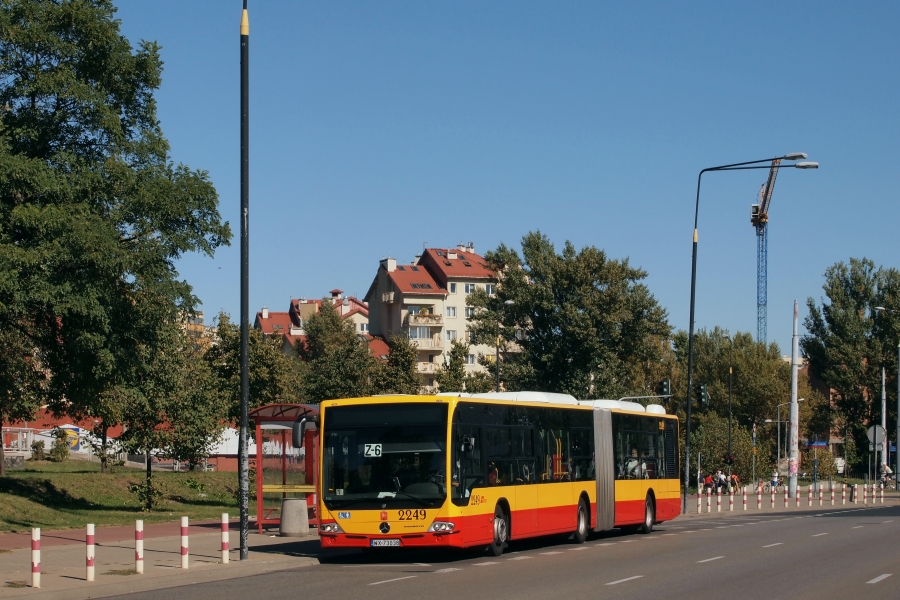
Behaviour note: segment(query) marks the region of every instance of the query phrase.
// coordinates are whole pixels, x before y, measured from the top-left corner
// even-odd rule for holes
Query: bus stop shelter
[[[249,418],[255,423],[256,459],[252,470],[255,475],[257,503],[257,527],[260,534],[267,527],[280,525],[282,500],[291,497],[305,497],[310,515],[309,521],[311,525],[318,525],[318,516],[316,512],[316,497],[317,431],[306,430],[303,448],[294,448],[292,438],[292,423],[304,417],[308,418],[318,415],[318,406],[295,404],[271,404],[259,407],[249,412]]]

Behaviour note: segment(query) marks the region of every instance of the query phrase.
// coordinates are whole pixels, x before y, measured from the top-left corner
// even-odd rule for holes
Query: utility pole
[[[241,114],[240,201],[241,205],[240,224],[241,245],[240,302],[241,306],[240,395],[239,466],[240,556],[241,561],[249,559],[248,541],[249,529],[249,508],[248,433],[249,377],[249,181],[249,22],[247,7],[247,0],[243,0],[243,8],[240,27],[240,78]]]
[[[798,303],[795,299],[793,314],[792,357],[791,372],[791,393],[790,416],[790,432],[789,493],[792,498],[796,495],[797,485],[797,477],[799,458],[799,441],[798,437],[799,415],[798,390],[799,348],[798,325]]]
[[[883,365],[882,370],[881,408],[881,425],[885,432],[887,431],[887,410],[886,406],[887,402],[886,391],[886,371]],[[885,440],[882,446],[881,459],[879,466],[889,464],[890,445],[889,436],[885,435]]]
[[[729,398],[728,402],[729,412],[728,435],[728,450],[729,460],[731,460],[732,452],[732,387],[733,367],[729,366]],[[729,461],[728,468],[729,486],[731,485],[731,471],[732,467]]]

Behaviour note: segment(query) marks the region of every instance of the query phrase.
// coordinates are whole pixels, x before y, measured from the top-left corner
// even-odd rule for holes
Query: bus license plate
[[[400,539],[370,539],[370,547],[398,547],[402,545]]]

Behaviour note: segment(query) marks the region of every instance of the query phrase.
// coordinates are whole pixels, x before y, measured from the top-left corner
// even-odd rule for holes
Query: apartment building
[[[364,299],[369,308],[369,330],[372,335],[386,338],[398,334],[406,334],[418,349],[418,371],[424,375],[426,387],[434,387],[434,376],[447,359],[453,340],[467,341],[471,345],[466,368],[470,372],[484,370],[477,362],[477,356],[482,353],[492,359],[495,353],[494,346],[473,343],[468,327],[467,319],[474,309],[466,303],[466,297],[479,287],[492,295],[494,288],[494,273],[484,266],[484,259],[474,251],[472,243],[451,248],[428,248],[411,264],[399,264],[393,257],[380,260],[378,271]]]

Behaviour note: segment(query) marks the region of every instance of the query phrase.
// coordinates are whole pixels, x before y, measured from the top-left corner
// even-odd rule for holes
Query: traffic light
[[[695,394],[699,400],[700,405],[706,408],[709,406],[710,397],[705,383],[701,383],[696,386],[695,390]]]
[[[734,455],[731,455],[727,453],[724,456],[724,463],[728,465],[733,465],[735,461],[735,459]]]
[[[671,384],[669,379],[664,379],[658,384],[657,389],[657,395],[660,396],[671,397]]]

